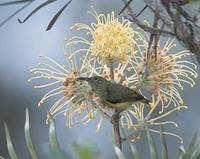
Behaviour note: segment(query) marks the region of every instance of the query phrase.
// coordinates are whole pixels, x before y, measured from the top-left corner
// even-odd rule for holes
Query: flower
[[[133,131],[139,134],[139,136],[131,136],[132,141],[133,140],[138,138],[136,137],[140,137],[140,132],[144,131],[148,131],[156,133],[162,133],[166,135],[170,135],[178,138],[182,142],[183,142],[182,138],[178,135],[171,132],[164,131],[164,132],[155,129],[155,126],[159,126],[170,124],[176,127],[178,127],[178,123],[168,120],[163,120],[167,117],[175,112],[179,111],[183,108],[187,108],[188,107],[182,105],[178,107],[172,108],[170,107],[166,109],[162,112],[158,112],[156,108],[157,108],[161,101],[157,100],[155,96],[152,96],[151,106],[146,105],[143,103],[134,103],[127,109],[122,111],[120,115],[121,116],[120,121],[121,126],[129,130],[135,130]],[[135,87],[135,84],[138,79],[137,74],[131,74],[131,69],[129,68],[133,68],[133,65],[128,62],[125,64],[119,64],[113,68],[111,68],[105,64],[100,66],[97,65],[97,63],[92,63],[86,62],[86,66],[85,67],[91,75],[97,75],[111,81],[112,80],[117,83],[119,83],[128,87]],[[108,115],[110,113],[108,112],[113,112],[113,108],[109,108],[105,110]],[[113,72],[113,78],[111,75]],[[89,59],[86,60],[90,61]]]
[[[68,44],[76,44],[78,43],[85,44],[89,47],[86,49],[82,49],[75,51],[77,52],[81,52],[85,51],[90,54],[94,57],[97,58],[100,63],[106,63],[111,61],[114,62],[125,63],[128,59],[128,55],[136,53],[134,52],[135,42],[135,36],[137,33],[133,30],[131,26],[131,22],[128,20],[123,18],[120,20],[116,17],[115,16],[113,11],[112,13],[107,15],[101,14],[97,14],[97,13],[93,8],[92,12],[89,11],[90,14],[96,18],[96,23],[91,23],[91,25],[81,24],[83,23],[78,23],[70,28],[78,31],[81,30],[86,30],[88,35],[90,35],[92,39],[93,40],[89,41],[81,37],[73,37],[70,41],[69,39]]]
[[[54,103],[49,110],[47,120],[47,122],[50,116],[54,117],[63,112],[67,119],[66,126],[71,127],[79,122],[86,123],[95,118],[95,115],[97,111],[91,102],[92,97],[91,90],[87,84],[76,80],[77,76],[83,76],[87,74],[86,72],[80,72],[80,68],[76,67],[76,59],[72,55],[68,55],[67,62],[66,66],[61,65],[52,59],[44,55],[40,55],[40,57],[43,62],[40,62],[38,68],[34,68],[30,71],[35,75],[27,81],[29,82],[37,80],[42,80],[47,79],[50,83],[38,85],[36,83],[33,88],[51,88],[43,97],[39,102],[38,105],[39,106],[43,105],[44,102],[52,97],[59,98]]]
[[[147,107],[142,103],[135,104],[128,110],[124,112],[122,112],[122,116],[121,123],[123,127],[127,127],[134,130],[134,135],[129,135],[128,138],[129,139],[133,141],[137,140],[135,139],[140,139],[140,135],[142,131],[146,131],[163,134],[172,136],[177,137],[183,144],[183,139],[178,135],[177,134],[165,131],[163,132],[159,130],[156,129],[156,127],[159,127],[165,125],[171,125],[177,127],[178,127],[178,124],[176,122],[168,120],[164,120],[164,118],[175,112],[180,111],[180,109],[184,108],[188,108],[186,106],[182,106],[176,107],[172,109],[165,110],[165,112],[162,112],[162,114],[156,111],[157,105],[160,103],[154,99],[156,98],[154,98],[152,102],[153,107],[149,109],[149,107]],[[128,117],[128,121],[127,119]]]
[[[95,68],[92,67],[96,65],[94,65],[89,63],[85,66],[88,71],[90,70],[90,74],[97,75],[102,77],[110,81],[114,81],[116,83],[121,84],[125,86],[130,88],[134,88],[136,86],[135,83],[137,80],[137,76],[136,74],[132,74],[128,71],[130,71],[130,63],[128,62],[125,64],[119,64],[114,68],[113,69],[108,66],[105,64],[100,67]],[[127,109],[122,111],[120,115],[121,116],[120,120],[120,124],[121,124],[123,128],[132,129],[134,124],[132,117],[129,113],[129,111],[133,109],[136,106],[134,105],[138,102],[134,103],[133,102],[132,106]],[[111,114],[108,112],[112,112],[111,113],[115,110],[111,108],[109,108],[107,106],[106,113]],[[113,77],[110,75],[113,74]],[[153,103],[150,105],[154,105]],[[146,107],[148,107],[147,104]],[[140,93],[142,93],[141,91]]]
[[[197,67],[196,65],[186,59],[186,57],[192,54],[185,50],[177,53],[170,53],[170,49],[171,49],[177,45],[174,44],[174,40],[169,39],[162,48],[158,43],[157,52],[155,56],[155,50],[151,49],[150,55],[147,60],[147,54],[148,42],[141,37],[139,40],[144,42],[140,46],[139,55],[134,57],[135,61],[134,62],[134,68],[136,73],[138,77],[138,81],[141,86],[145,87],[147,91],[151,93],[155,97],[162,103],[162,108],[161,112],[163,112],[164,108],[167,108],[171,103],[175,106],[183,105],[183,101],[181,97],[179,92],[179,88],[183,91],[183,84],[189,84],[192,88],[195,84],[195,79],[198,76],[196,71]]]

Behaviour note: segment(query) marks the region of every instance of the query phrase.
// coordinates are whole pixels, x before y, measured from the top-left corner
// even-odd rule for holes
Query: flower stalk
[[[115,110],[114,114],[112,116],[111,122],[113,126],[114,136],[115,141],[116,145],[120,148],[121,151],[122,149],[122,139],[120,133],[120,112],[117,110]]]

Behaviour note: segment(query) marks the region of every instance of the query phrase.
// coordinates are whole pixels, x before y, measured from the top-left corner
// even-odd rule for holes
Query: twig
[[[122,142],[120,132],[120,123],[119,125],[120,121],[120,112],[117,110],[115,110],[115,112],[112,116],[111,122],[113,126],[114,136],[116,144],[120,149],[121,151],[122,149]]]
[[[1,27],[5,24],[15,16],[20,12],[26,8],[34,2],[36,0],[32,0],[34,1],[31,1],[25,5],[20,8],[9,16],[9,17],[4,20],[5,21],[0,22],[0,27]]]
[[[130,14],[131,18],[129,18],[125,16],[125,18],[129,19],[131,21],[137,25],[145,31],[150,33],[155,34],[161,35],[169,37],[170,36],[175,36],[175,33],[168,31],[167,31],[160,29],[150,27],[144,24],[137,19],[137,15],[138,17],[146,8],[146,6],[136,15],[134,15],[132,8],[128,5],[126,4],[130,1],[127,2],[126,0],[122,0],[124,3],[126,7],[122,8],[125,10],[126,8],[129,12],[129,16]]]
[[[155,53],[154,51],[155,55],[155,62],[157,59],[157,46],[159,38],[159,35],[158,34],[154,34],[154,49]],[[157,11],[154,15],[154,21],[153,28],[158,28],[158,24],[159,18],[158,13]]]
[[[144,0],[144,1],[148,6],[148,7],[153,13],[158,12],[159,19],[161,19],[163,23],[165,23],[171,30],[173,27],[173,22],[172,22],[170,17],[167,13],[167,12],[163,7],[161,2],[159,1],[161,0]]]
[[[176,34],[172,32],[160,29],[150,27],[144,24],[138,20],[135,16],[136,15],[130,14],[131,18],[129,18],[125,17],[137,25],[142,29],[147,32],[154,34],[162,35],[165,36],[169,37],[170,36],[176,36]]]
[[[125,5],[121,10],[119,13],[119,15],[123,13],[124,12],[126,8],[131,8],[129,6],[132,1],[133,0],[129,0],[127,3],[125,0],[122,1],[126,4]]]
[[[135,16],[137,17],[141,15],[148,6],[149,5],[145,5],[145,7]]]
[[[185,48],[186,48],[197,55],[198,56],[200,56],[200,38],[198,38],[198,34],[194,33],[199,31],[200,29],[195,23],[191,23],[191,21],[184,22],[181,15],[183,15],[183,11],[182,14],[178,11],[180,11],[178,4],[175,3],[174,2],[172,6],[172,2],[168,0],[160,0],[167,11],[168,15],[170,16],[173,23],[174,31],[178,40],[181,41]],[[189,18],[183,17],[187,20]]]
[[[114,70],[113,61],[111,59],[109,62],[110,73],[111,81],[114,82]]]
[[[147,56],[146,66],[148,66],[149,61],[151,57],[150,51],[152,48],[153,40],[154,42],[155,54],[157,57],[157,45],[158,39],[157,41],[158,37],[158,34],[152,33],[150,33],[150,38],[148,43]],[[154,19],[153,26],[154,30],[156,28],[157,30],[158,26],[158,21],[159,19],[157,15],[158,13],[157,8],[156,11],[154,15]]]

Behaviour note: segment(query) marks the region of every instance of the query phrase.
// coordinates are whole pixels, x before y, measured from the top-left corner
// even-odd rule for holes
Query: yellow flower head
[[[34,88],[49,88],[50,90],[43,97],[39,102],[37,106],[41,106],[44,102],[52,97],[56,98],[58,99],[54,103],[49,110],[47,118],[47,122],[49,117],[54,117],[62,113],[66,116],[67,120],[66,126],[71,127],[79,122],[86,123],[93,119],[96,113],[96,109],[90,101],[93,97],[91,95],[91,91],[86,83],[81,83],[75,79],[79,76],[84,76],[86,72],[80,72],[80,68],[77,68],[75,58],[69,55],[67,59],[67,65],[65,66],[59,64],[52,59],[46,56],[42,55],[40,57],[42,61],[39,63],[39,67],[31,70],[34,76],[28,80],[29,82],[37,80],[45,81],[44,80],[50,81],[46,84],[34,85]]]
[[[76,43],[78,39],[83,43],[89,45],[89,49],[87,51],[91,52],[91,55],[97,58],[101,63],[105,63],[109,61],[115,62],[124,63],[128,60],[128,55],[133,54],[134,52],[135,43],[135,39],[134,37],[136,33],[132,28],[131,26],[131,22],[128,20],[123,18],[120,20],[116,17],[115,16],[113,11],[112,13],[107,15],[101,14],[97,14],[95,10],[93,8],[93,12],[88,12],[96,18],[96,23],[91,23],[91,25],[81,24],[82,23],[75,24],[72,28],[72,29],[79,30],[84,29],[88,31],[87,34],[91,35],[92,40],[88,41],[82,38],[78,37],[73,37],[71,43],[73,42]]]
[[[147,60],[147,54],[148,42],[144,42],[143,51],[141,48],[140,54],[137,58],[135,70],[141,85],[143,86],[152,94],[159,100],[162,102],[162,112],[164,108],[164,106],[167,107],[172,103],[176,106],[183,105],[183,101],[179,93],[178,87],[183,91],[183,83],[188,84],[192,87],[195,85],[194,79],[197,78],[196,67],[193,63],[189,61],[184,57],[192,55],[187,51],[183,51],[176,53],[170,53],[169,50],[175,46],[174,41],[169,39],[163,48],[159,45],[157,49],[157,53],[155,56],[155,50],[151,50],[149,58]]]

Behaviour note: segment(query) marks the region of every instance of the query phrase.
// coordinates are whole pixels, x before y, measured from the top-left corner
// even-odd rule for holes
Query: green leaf
[[[119,159],[126,159],[125,155],[123,153],[118,146],[114,143],[112,143],[116,154],[118,158]]]
[[[197,136],[197,132],[195,132],[192,137],[191,143],[190,144],[186,152],[186,153],[190,153],[189,154],[193,151],[195,144],[196,146]]]
[[[96,144],[92,142],[87,140],[87,143],[80,143],[82,144],[75,143],[74,146],[75,152],[77,156],[78,159],[98,159],[99,157],[99,151]]]
[[[189,0],[189,3],[200,2],[200,0]]]
[[[198,145],[193,152],[192,157],[192,159],[199,159],[200,158],[200,145]],[[198,157],[199,155],[199,158]]]
[[[38,159],[37,154],[35,150],[34,145],[33,145],[30,133],[29,115],[28,108],[26,108],[26,119],[24,128],[25,134],[26,145],[27,145],[29,151],[32,158],[33,159]]]
[[[192,137],[191,143],[190,144],[187,150],[186,151],[185,155],[184,155],[183,159],[187,159],[191,158],[194,148],[196,144],[197,138],[197,132],[195,132]]]
[[[168,151],[167,144],[165,136],[162,132],[164,131],[164,129],[161,125],[161,138],[162,152],[162,159],[168,159]]]
[[[50,122],[49,133],[49,137],[51,149],[50,154],[51,152],[51,158],[53,155],[53,158],[60,159],[64,159],[68,158],[60,148],[57,138],[55,123],[53,119],[54,118],[50,118]]]
[[[14,1],[8,2],[0,3],[0,7],[1,6],[13,5],[18,4],[25,3],[33,1],[34,0],[16,0],[18,1]]]
[[[134,143],[133,142],[131,143],[130,141],[128,142],[131,149],[133,155],[133,159],[140,159],[140,156],[138,151]]]
[[[4,123],[6,137],[7,147],[9,154],[11,158],[12,159],[19,159],[14,149],[11,139],[10,135],[9,130],[6,123]]]
[[[65,4],[56,14],[52,19],[48,25],[48,28],[47,26],[46,31],[50,30],[54,24],[57,20],[58,18],[64,10],[72,1],[73,0],[71,0]]]
[[[14,17],[16,15],[24,9],[30,5],[33,1],[32,1],[27,4],[23,6],[16,11],[7,18],[1,22],[0,23],[0,27],[1,27]]]
[[[50,119],[49,135],[50,143],[51,147],[54,149],[60,149],[59,146],[57,139],[56,131],[55,124],[54,120],[52,119]]]
[[[154,141],[150,133],[146,127],[145,129],[146,133],[149,146],[149,148],[151,159],[158,159],[157,153],[156,150],[156,146]]]
[[[42,8],[52,3],[53,2],[57,1],[55,0],[47,0],[47,1],[41,4],[32,11],[26,18],[22,21],[18,18],[19,23],[23,23],[27,21],[30,17],[36,13]]]
[[[182,145],[180,146],[179,147],[179,159],[182,159],[185,153],[185,149],[183,145]]]

